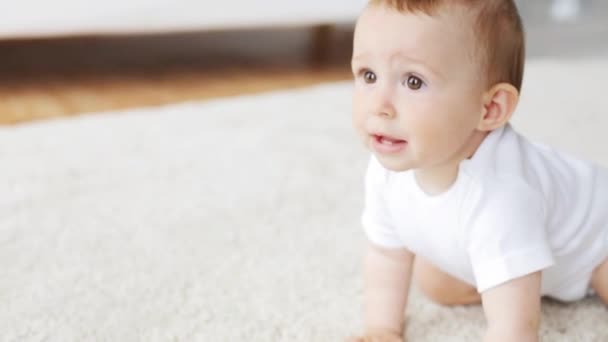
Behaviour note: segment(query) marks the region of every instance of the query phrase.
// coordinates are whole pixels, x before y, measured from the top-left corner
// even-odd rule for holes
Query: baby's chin
[[[414,169],[414,165],[405,158],[405,157],[397,155],[395,156],[388,156],[376,153],[373,153],[376,158],[381,165],[386,169],[393,172],[403,172],[408,171]]]

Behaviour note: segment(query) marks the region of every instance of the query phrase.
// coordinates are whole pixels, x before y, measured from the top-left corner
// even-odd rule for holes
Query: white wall
[[[244,0],[237,1],[181,0],[103,0],[95,2],[89,2],[85,0],[0,0],[0,38],[12,38],[86,34],[107,34],[161,32],[193,30],[244,28],[266,26],[288,26],[340,22],[354,20],[367,1],[363,0]]]

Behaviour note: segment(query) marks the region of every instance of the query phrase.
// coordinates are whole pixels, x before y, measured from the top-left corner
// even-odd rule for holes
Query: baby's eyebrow
[[[361,60],[365,60],[368,59],[369,53],[359,53],[361,54],[353,55],[351,62],[356,62]]]
[[[424,61],[419,59],[413,58],[401,52],[398,52],[391,55],[390,59],[391,63],[404,61],[421,67],[425,69],[432,74],[438,78],[443,79],[443,75],[434,68],[430,66]]]
[[[432,74],[434,76],[440,79],[445,79],[442,73],[430,66],[422,60],[414,58],[401,52],[395,52],[389,56],[389,63],[393,63],[406,62],[420,67]],[[368,52],[361,52],[363,53],[354,54],[351,60],[351,63],[363,63],[369,59],[371,54]]]

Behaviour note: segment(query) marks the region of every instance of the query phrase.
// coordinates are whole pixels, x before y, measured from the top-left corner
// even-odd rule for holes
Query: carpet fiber
[[[0,341],[337,341],[361,329],[362,282],[360,263],[365,240],[359,222],[362,200],[362,178],[368,157],[350,128],[350,84],[339,83],[292,91],[87,116],[0,129]],[[608,80],[608,62],[597,60],[570,61],[533,61],[529,65],[522,102],[513,124],[531,137],[608,166],[608,112],[605,108],[605,85]],[[431,303],[413,289],[408,315],[408,341],[476,341],[483,335],[484,319],[481,307],[444,308]],[[542,334],[545,341],[608,341],[608,311],[595,297],[571,305],[544,301]]]

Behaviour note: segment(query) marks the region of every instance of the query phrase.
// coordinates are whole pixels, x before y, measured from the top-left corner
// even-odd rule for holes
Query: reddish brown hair
[[[370,5],[383,5],[403,13],[413,13],[420,12],[432,16],[451,6],[463,6],[467,14],[471,15],[474,23],[472,27],[478,44],[477,54],[483,66],[483,71],[490,86],[502,82],[508,83],[521,90],[524,70],[525,52],[525,38],[523,26],[517,7],[513,0],[370,0]]]

